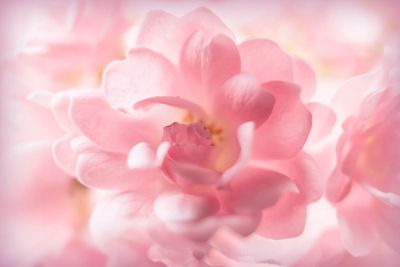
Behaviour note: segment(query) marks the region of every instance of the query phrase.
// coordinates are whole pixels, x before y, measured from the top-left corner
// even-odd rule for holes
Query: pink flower
[[[158,228],[165,227],[164,235],[169,233],[182,241],[178,248],[167,247],[161,239],[153,236],[158,244],[151,247],[152,258],[165,263],[170,261],[169,257],[183,249],[184,243],[189,251],[199,251],[190,247],[200,241],[202,253],[188,253],[194,262],[199,262],[207,250],[206,240],[220,227],[228,227],[242,235],[257,233],[270,238],[285,238],[298,235],[303,231],[307,204],[320,198],[320,186],[318,172],[312,159],[302,149],[311,129],[311,113],[301,101],[312,95],[314,74],[305,62],[282,51],[278,45],[269,40],[250,40],[236,46],[233,35],[217,17],[205,8],[199,8],[179,18],[160,11],[151,12],[144,21],[137,40],[138,46],[130,49],[125,60],[112,63],[104,73],[103,91],[74,91],[59,93],[52,100],[53,114],[67,134],[55,143],[53,149],[56,162],[67,172],[77,177],[81,183],[93,188],[122,191],[147,196],[141,205],[151,205],[145,216],[153,216]]]
[[[364,81],[372,82],[375,77],[381,78],[378,85],[381,90],[370,93],[359,106],[359,111],[345,121],[343,125],[344,131],[338,143],[337,150],[337,156],[338,164],[327,184],[327,196],[332,202],[336,203],[338,220],[345,248],[354,256],[366,255],[372,251],[380,240],[397,252],[400,250],[400,244],[397,237],[400,220],[399,176],[400,170],[397,162],[400,157],[400,137],[398,127],[400,120],[400,97],[398,93],[398,78],[395,74],[396,67],[392,64],[387,64],[383,70],[375,74],[358,78],[346,85],[347,90],[353,88],[359,92],[368,89],[370,85]],[[362,88],[356,88],[357,83],[362,85]],[[339,96],[345,95],[343,90]],[[349,110],[349,106],[343,106]]]

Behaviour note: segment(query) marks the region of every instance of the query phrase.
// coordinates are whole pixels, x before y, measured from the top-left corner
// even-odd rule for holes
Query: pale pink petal
[[[309,100],[314,94],[316,90],[317,83],[316,79],[316,75],[311,67],[307,62],[302,59],[298,57],[293,57],[293,82],[299,84],[301,88],[301,99],[304,101]]]
[[[139,143],[134,146],[130,151],[128,157],[127,164],[128,168],[133,169],[142,169],[157,168],[161,166],[167,153],[170,146],[168,142],[162,142],[158,147],[156,151],[153,150],[149,144],[145,143]]]
[[[238,50],[235,43],[229,38],[223,35],[218,35],[212,39],[210,43],[204,48],[202,56],[201,69],[201,75],[203,83],[208,87],[212,89],[216,89],[232,76],[239,73],[241,68],[240,57]]]
[[[214,97],[214,107],[216,116],[223,116],[235,123],[240,124],[249,121],[254,121],[257,127],[265,122],[271,113],[274,103],[275,103],[274,98],[271,94],[262,89],[255,79],[249,73],[242,73],[232,77],[223,84]]]
[[[165,193],[157,197],[154,204],[154,211],[157,216],[162,220],[166,222],[190,222],[197,221],[204,218],[212,215],[218,211],[219,207],[217,200],[208,196],[189,194],[177,192],[168,192],[170,193]]]
[[[289,191],[296,192],[297,189],[293,182],[286,176],[280,173],[265,169],[251,168],[246,168],[234,176],[230,183],[230,187],[231,191],[227,194],[227,204],[233,211],[241,213],[249,213],[262,210],[274,205],[278,201],[282,194]]]
[[[146,48],[137,48],[131,50],[125,60],[112,63],[106,70],[104,76],[103,88],[107,98],[114,107],[129,110],[136,102],[146,98],[161,95],[173,95],[176,90],[176,74],[175,67],[165,58],[161,55]]]
[[[257,229],[256,233],[262,236],[273,239],[282,239],[295,237],[301,234],[304,230],[306,219],[306,214],[307,204],[300,195],[291,193],[285,193],[274,206],[264,210],[262,213],[262,219]]]
[[[306,106],[300,102],[300,89],[297,85],[290,83],[276,81],[264,84],[263,88],[274,96],[275,100],[275,105],[269,118],[255,133],[255,140],[262,140],[262,142],[255,142],[254,146],[254,150],[256,157],[265,158],[286,158],[294,156],[301,150],[305,143],[311,129],[312,120],[312,116]]]
[[[311,112],[312,116],[312,127],[309,136],[307,140],[307,145],[311,145],[316,142],[320,141],[328,135],[329,135],[335,125],[336,121],[336,116],[331,108],[321,103],[316,102],[312,102],[307,104],[307,109]]]
[[[65,136],[57,140],[53,145],[53,156],[55,161],[58,166],[68,174],[72,176],[75,176],[75,168],[77,160],[77,156],[76,152],[73,151],[71,145],[71,141],[77,136],[73,134],[66,134]]]
[[[224,34],[231,37],[233,35],[228,28],[222,23],[220,19],[209,10],[202,7],[194,10],[180,18],[178,18],[162,11],[153,11],[148,14],[144,21],[137,40],[137,44],[148,47],[153,50],[168,56],[172,62],[177,63],[179,59],[180,52],[184,43],[191,34],[196,31],[201,31],[204,37],[205,42],[207,42],[214,36],[218,34]]]
[[[292,60],[277,44],[270,40],[264,39],[255,39],[253,40],[246,41],[239,46],[239,48],[243,71],[247,71],[254,75],[258,81],[258,82],[263,83],[277,80],[291,82],[293,81],[293,64]]]
[[[150,143],[156,142],[157,138],[155,132],[148,123],[134,119],[123,113],[113,109],[106,101],[103,95],[99,91],[94,91],[88,94],[75,95],[71,101],[69,112],[74,123],[79,130],[94,143],[98,145],[106,150],[116,152],[128,152],[131,147],[138,142],[142,141],[146,141]]]
[[[332,100],[330,105],[336,112],[340,122],[346,117],[350,115],[355,115],[359,110],[361,104],[365,96],[373,90],[376,89],[376,86],[379,79],[380,71],[375,71],[373,72],[354,77],[345,82],[337,92],[334,96]]]
[[[337,211],[338,223],[340,228],[342,241],[345,248],[354,256],[358,257],[370,253],[374,246],[376,239],[376,233],[374,229],[373,221],[371,219],[371,205],[373,200],[371,196],[357,185],[353,185],[351,191],[347,197],[337,204]]]
[[[81,182],[89,187],[108,190],[126,190],[130,189],[139,190],[148,183],[152,183],[154,180],[163,178],[162,173],[157,169],[143,169],[129,170],[126,165],[126,156],[118,154],[106,152],[100,150],[94,153],[86,153],[79,155],[76,169],[77,177]]]

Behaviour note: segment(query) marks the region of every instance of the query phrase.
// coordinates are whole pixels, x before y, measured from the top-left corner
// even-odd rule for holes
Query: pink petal
[[[367,192],[362,190],[359,186],[353,184],[351,191],[348,196],[341,201],[337,206],[337,211],[338,223],[340,228],[343,245],[353,256],[358,257],[370,253],[374,246],[376,238],[376,233],[374,229],[373,221],[371,219],[371,209],[372,199]]]
[[[280,82],[276,81],[267,83],[263,85],[264,89],[275,97],[275,105],[269,118],[255,133],[255,140],[262,140],[262,142],[255,142],[254,150],[256,157],[265,158],[286,158],[294,156],[301,150],[305,143],[310,132],[312,121],[312,116],[308,109],[300,101],[300,91],[299,87],[292,83]]]
[[[161,172],[157,169],[141,169],[129,170],[126,165],[126,156],[118,154],[105,152],[100,150],[93,153],[86,153],[79,155],[76,169],[77,177],[81,182],[89,187],[108,190],[126,190],[130,189],[139,190],[147,184],[163,177]]]
[[[258,81],[258,82],[263,83],[276,80],[291,82],[293,81],[293,63],[291,58],[284,52],[281,49],[276,43],[266,39],[255,39],[253,40],[246,41],[239,46],[239,48],[243,71],[247,71],[254,75]]]
[[[167,55],[174,63],[178,62],[181,50],[184,43],[191,34],[196,31],[201,31],[204,37],[205,42],[207,42],[214,36],[218,34],[224,34],[231,37],[233,35],[217,16],[207,9],[202,7],[194,10],[180,18],[178,18],[162,11],[153,11],[148,14],[144,21],[137,40],[137,44],[147,47],[162,54]]]
[[[200,31],[195,31],[186,41],[182,49],[180,57],[180,66],[182,71],[185,75],[185,77],[193,80],[200,83],[201,77],[201,57],[203,49],[203,33]]]
[[[284,175],[270,170],[254,168],[247,168],[238,173],[231,181],[230,186],[231,191],[228,193],[227,200],[227,205],[231,207],[235,212],[244,213],[250,213],[255,211],[259,211],[274,205],[279,199],[284,192],[293,191],[295,192],[297,189],[290,179]]]
[[[235,44],[232,40],[227,37],[223,35],[218,35],[212,39],[210,43],[204,48],[202,56],[201,75],[203,82],[207,87],[212,89],[217,88],[223,84],[227,80],[234,75],[239,73],[241,68],[240,57],[239,53]]]
[[[161,55],[146,48],[135,48],[130,51],[128,56],[125,60],[112,63],[106,70],[104,76],[103,89],[109,101],[114,107],[121,108],[128,110],[138,101],[147,98],[160,95],[169,95],[173,93],[176,87],[176,74],[175,67],[165,58]]]
[[[303,198],[299,195],[291,193],[285,193],[274,206],[264,210],[262,214],[262,219],[257,229],[257,233],[265,237],[273,239],[282,239],[295,237],[301,234],[304,230],[306,219],[306,212],[307,206]]]
[[[214,105],[216,116],[224,116],[234,122],[240,124],[249,121],[254,121],[257,127],[265,122],[271,113],[275,102],[274,97],[269,93],[262,89],[255,79],[249,73],[241,73],[227,80],[218,91],[214,100]]]
[[[72,150],[71,146],[71,142],[75,136],[74,134],[66,134],[65,136],[57,140],[53,145],[53,156],[56,163],[60,168],[68,174],[72,176],[75,176],[75,168],[77,160],[77,154]]]
[[[184,222],[197,221],[206,217],[210,216],[215,213],[219,208],[218,202],[214,198],[198,195],[189,194],[177,192],[170,192],[158,196],[154,204],[154,211],[157,216],[162,220],[168,222]]]
[[[135,103],[133,107],[136,109],[147,108],[152,106],[153,105],[162,104],[173,107],[179,108],[191,113],[193,113],[201,117],[206,117],[206,114],[202,107],[193,102],[190,101],[183,98],[177,97],[159,96],[155,96],[157,97],[150,97]]]
[[[154,142],[158,138],[151,139],[154,135],[154,131],[148,123],[138,121],[119,111],[113,109],[106,101],[101,93],[97,91],[94,91],[89,94],[83,94],[74,96],[71,102],[69,113],[72,119],[78,129],[94,143],[109,151],[118,152],[128,152],[131,147],[138,142],[143,141]]]
[[[302,59],[298,57],[293,57],[293,82],[299,84],[302,90],[301,91],[301,99],[304,101],[309,100],[314,94],[316,90],[317,83],[316,79],[316,75],[311,67],[307,62]]]

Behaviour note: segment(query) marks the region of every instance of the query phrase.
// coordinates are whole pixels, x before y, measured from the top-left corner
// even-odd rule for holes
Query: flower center
[[[200,118],[198,118],[194,115],[189,112],[183,117],[182,121],[183,123],[188,124],[201,123],[208,131],[211,140],[213,145],[220,145],[224,142],[224,138],[223,134],[224,132],[222,127],[220,127],[212,121]]]

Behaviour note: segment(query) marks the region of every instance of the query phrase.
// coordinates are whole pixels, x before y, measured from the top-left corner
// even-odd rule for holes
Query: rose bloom
[[[338,142],[337,151],[337,165],[327,184],[327,196],[335,205],[337,209],[337,216],[344,247],[355,257],[367,255],[382,244],[397,252],[400,252],[400,245],[398,237],[398,229],[400,222],[399,174],[400,170],[398,163],[400,156],[400,137],[399,130],[400,118],[399,71],[398,64],[399,56],[398,47],[393,46],[388,49],[383,67],[375,72],[355,78],[346,84],[335,100],[337,102],[348,94],[353,94],[352,89],[361,96],[365,96],[359,106],[356,100],[351,107],[347,102],[342,101],[342,110],[346,110],[350,116],[345,119],[343,126],[343,134]],[[350,110],[357,110],[351,114]]]
[[[179,18],[161,11],[152,12],[145,18],[134,47],[129,50],[125,59],[109,65],[103,75],[102,90],[78,90],[61,92],[52,97],[51,108],[58,123],[66,134],[53,145],[54,159],[62,169],[90,188],[108,190],[115,193],[99,203],[92,216],[90,226],[92,234],[103,249],[107,248],[120,253],[115,266],[134,264],[154,266],[140,255],[148,255],[154,262],[161,262],[169,266],[209,266],[205,257],[210,249],[209,239],[220,227],[226,227],[240,235],[256,234],[273,239],[289,238],[301,234],[304,227],[307,205],[321,197],[321,183],[318,169],[310,156],[302,150],[311,129],[312,115],[304,103],[314,92],[315,76],[310,67],[302,60],[287,54],[274,42],[264,39],[249,40],[237,45],[231,32],[215,15],[205,8],[199,8]]]

